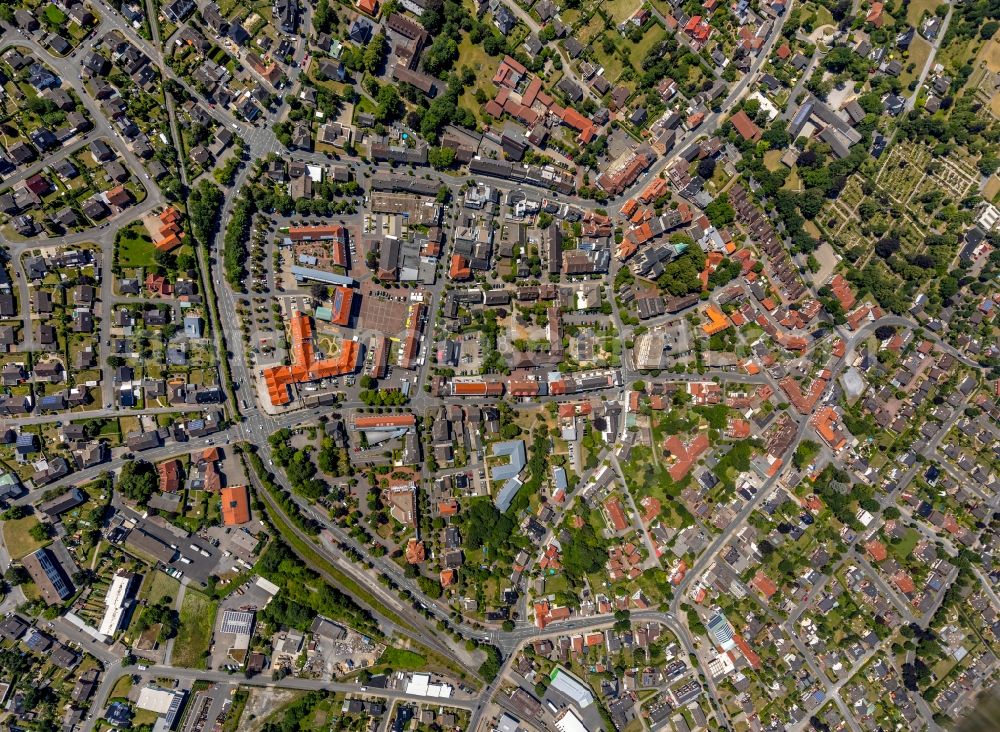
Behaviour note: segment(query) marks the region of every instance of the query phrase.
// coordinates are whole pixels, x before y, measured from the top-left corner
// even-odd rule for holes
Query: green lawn
[[[819,28],[823,26],[834,25],[834,20],[831,12],[823,5],[818,5],[816,9],[816,19],[814,25],[815,28]]]
[[[931,44],[919,36],[915,36],[909,49],[908,56],[905,60],[904,65],[904,70],[911,63],[915,64],[912,72],[905,71],[900,77],[900,81],[905,89],[912,79],[918,78],[932,50]]]
[[[907,7],[907,20],[910,25],[919,26],[921,18],[925,11],[929,14],[933,15],[936,7],[940,4],[938,0],[911,0]]]
[[[218,603],[202,593],[187,588],[180,612],[180,625],[173,649],[172,663],[177,666],[195,668],[205,668],[205,657],[210,645],[216,615],[218,608]]]
[[[469,38],[468,34],[463,34],[462,40],[459,46],[459,67],[468,67],[472,69],[476,76],[475,82],[464,90],[459,101],[459,107],[471,110],[475,114],[478,121],[485,122],[485,117],[480,103],[476,101],[475,95],[476,89],[482,89],[489,98],[493,98],[496,93],[496,88],[492,82],[493,75],[500,60],[488,56],[480,44],[473,44]]]
[[[167,597],[176,599],[180,585],[179,581],[160,571],[154,571],[146,576],[140,595],[144,597],[150,605],[156,604],[163,598]]]
[[[54,5],[50,4],[44,10],[45,17],[52,25],[60,26],[66,23],[67,17],[63,12]]]
[[[127,268],[152,266],[155,262],[154,257],[155,249],[151,239],[144,233],[138,233],[133,229],[122,230],[118,245],[118,260],[120,265]]]
[[[632,65],[638,70],[642,69],[642,62],[651,48],[666,38],[667,32],[658,22],[651,25],[638,44],[631,46],[630,57],[632,61]]]
[[[908,528],[905,535],[898,544],[889,544],[889,551],[900,561],[904,561],[909,558],[920,538],[919,532],[912,528]]]
[[[637,10],[642,6],[635,0],[607,0],[602,5],[603,10],[613,19],[616,25],[627,19]]]
[[[421,670],[426,664],[425,656],[409,650],[392,647],[388,647],[381,657],[377,661],[378,665],[383,665],[391,668],[394,670]]]
[[[36,517],[28,516],[17,520],[3,522],[3,534],[6,547],[12,559],[20,559],[48,543],[36,541],[29,533],[32,528],[40,523]]]
[[[613,85],[621,75],[624,68],[624,64],[617,52],[613,53],[606,53],[603,47],[602,37],[594,39],[592,49],[594,56],[598,63],[604,70],[603,76]],[[612,39],[618,47],[623,41],[620,36],[616,33],[608,32],[608,37]],[[631,46],[631,42],[626,42]],[[640,57],[637,61],[642,61]]]

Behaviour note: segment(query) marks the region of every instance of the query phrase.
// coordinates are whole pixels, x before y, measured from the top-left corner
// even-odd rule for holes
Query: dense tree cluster
[[[317,469],[306,449],[294,449],[290,444],[291,432],[286,428],[278,431],[269,437],[274,462],[279,466],[285,469],[285,473],[295,492],[311,501],[315,501],[327,492],[327,486],[324,481],[315,477]]]
[[[345,622],[362,631],[377,633],[377,626],[368,612],[356,604],[350,596],[323,582],[319,574],[308,568],[280,539],[273,542],[259,559],[257,569],[261,574],[280,586],[283,590],[265,610],[265,619],[279,626],[305,630],[318,613]],[[312,611],[307,614],[302,608]],[[280,597],[282,602],[275,604]]]
[[[251,451],[245,453],[247,459],[253,468],[258,478],[271,498],[295,526],[304,533],[313,536],[318,535],[320,528],[317,521],[304,515],[301,509],[288,492],[281,490],[274,480],[274,476],[268,471],[259,455]]]
[[[208,246],[216,229],[219,214],[223,201],[223,193],[216,185],[207,179],[203,179],[189,194],[188,207],[194,238],[203,245]]]
[[[681,296],[701,291],[702,287],[701,281],[699,276],[705,265],[705,255],[698,245],[688,237],[683,235],[677,235],[671,238],[674,243],[686,244],[687,248],[683,253],[665,266],[663,274],[656,280],[660,289],[673,296]]]
[[[497,510],[489,498],[477,498],[469,502],[468,509],[462,512],[464,545],[467,550],[477,550],[485,548],[492,555],[501,551],[510,540],[514,525],[513,521],[504,514]]]
[[[247,255],[246,243],[249,237],[251,221],[256,209],[253,197],[247,188],[240,192],[233,206],[224,236],[223,257],[224,270],[227,281],[234,287],[242,292],[246,292],[245,281],[246,270],[244,265]]]
[[[139,505],[143,507],[158,489],[158,477],[154,465],[142,459],[125,462],[119,475],[117,488],[119,492]]]
[[[589,523],[585,523],[582,527],[572,533],[570,541],[563,546],[563,565],[567,573],[578,580],[582,580],[585,575],[599,571],[607,560],[607,551],[603,543]]]

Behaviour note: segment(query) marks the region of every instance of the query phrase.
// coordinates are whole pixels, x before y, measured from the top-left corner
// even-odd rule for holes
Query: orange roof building
[[[439,580],[442,587],[448,587],[455,583],[456,573],[453,569],[447,569],[440,571]]]
[[[348,287],[340,286],[335,286],[332,301],[332,315],[331,322],[337,325],[346,326],[349,324],[354,296],[354,291]]]
[[[457,396],[499,396],[503,394],[504,390],[504,386],[503,382],[470,381],[451,381],[451,394]]]
[[[704,333],[710,336],[723,331],[730,326],[730,321],[722,311],[714,305],[709,305],[705,313],[710,322],[702,326]]]
[[[865,551],[871,556],[874,561],[879,562],[884,561],[888,556],[886,547],[879,541],[873,539],[865,544]]]
[[[881,2],[873,2],[870,10],[865,20],[878,28],[882,27],[884,20],[883,16],[884,4]]]
[[[700,432],[689,444],[685,444],[678,435],[673,435],[667,438],[664,443],[664,447],[676,461],[667,469],[672,479],[676,481],[682,480],[690,471],[697,460],[710,446],[708,435],[704,432]]]
[[[250,521],[250,512],[249,493],[246,486],[229,486],[221,489],[222,514],[224,525],[229,526],[241,525]]]
[[[293,314],[290,325],[292,364],[272,367],[264,370],[263,376],[272,405],[279,406],[288,404],[291,400],[290,387],[295,384],[344,375],[355,371],[359,353],[359,343],[352,340],[343,340],[338,357],[316,360],[314,347],[312,324],[308,316],[299,310]]]
[[[605,512],[609,523],[615,532],[620,532],[624,530],[628,527],[628,522],[625,517],[623,508],[620,502],[615,498],[604,503]]]
[[[288,237],[292,242],[336,240],[346,241],[347,231],[343,226],[334,225],[332,226],[315,226],[289,227],[288,232]]]
[[[913,594],[916,590],[915,583],[908,573],[901,569],[892,576],[892,581],[901,592],[908,595]]]
[[[415,538],[411,537],[408,541],[405,552],[406,559],[409,564],[417,564],[425,561],[426,555],[425,547],[423,543]]]
[[[373,17],[378,13],[378,0],[358,0],[357,5],[358,9],[367,14]]]
[[[468,261],[461,254],[454,254],[451,259],[449,274],[449,278],[456,281],[466,280],[471,277],[471,268]]]
[[[181,464],[179,460],[173,459],[157,465],[157,469],[159,478],[159,488],[161,492],[174,493],[179,489],[181,484]]]
[[[574,109],[568,107],[563,110],[561,119],[564,124],[580,132],[577,140],[585,144],[590,142],[596,134],[596,129],[593,122]]]
[[[666,194],[668,189],[667,182],[662,178],[656,177],[646,187],[639,196],[639,200],[644,204],[648,204],[654,201],[658,198]]]
[[[758,571],[752,581],[753,586],[764,595],[766,599],[770,599],[777,591],[777,587],[775,583],[761,571]]]
[[[762,131],[749,117],[742,109],[730,118],[730,120],[737,132],[745,141],[759,141],[762,135]]]
[[[354,422],[355,429],[363,430],[366,429],[391,429],[409,427],[415,426],[415,416],[412,414],[382,414],[384,415],[363,416],[355,417]]]
[[[727,431],[727,435],[734,439],[745,439],[749,437],[751,433],[751,425],[747,420],[736,418],[732,418],[729,422]]]
[[[846,445],[847,441],[838,424],[838,413],[831,407],[825,407],[817,412],[812,421],[818,433],[822,438],[834,451],[838,451]]]
[[[165,252],[169,252],[181,245],[184,234],[181,228],[180,223],[181,215],[174,207],[168,207],[158,216],[160,224],[158,240],[153,244],[156,250]]]

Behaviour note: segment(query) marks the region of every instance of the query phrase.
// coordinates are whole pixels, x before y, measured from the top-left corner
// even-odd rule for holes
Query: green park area
[[[189,589],[185,593],[180,613],[180,625],[173,649],[172,663],[177,666],[193,668],[204,668],[206,659],[211,641],[218,603],[202,593]]]

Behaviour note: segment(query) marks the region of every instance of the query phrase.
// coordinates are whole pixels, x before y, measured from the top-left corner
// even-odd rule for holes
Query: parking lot
[[[409,299],[407,291],[401,290],[386,290],[370,282],[362,283],[361,290],[362,296],[359,326],[365,329],[378,331],[390,337],[396,337],[403,331],[409,306]]]

